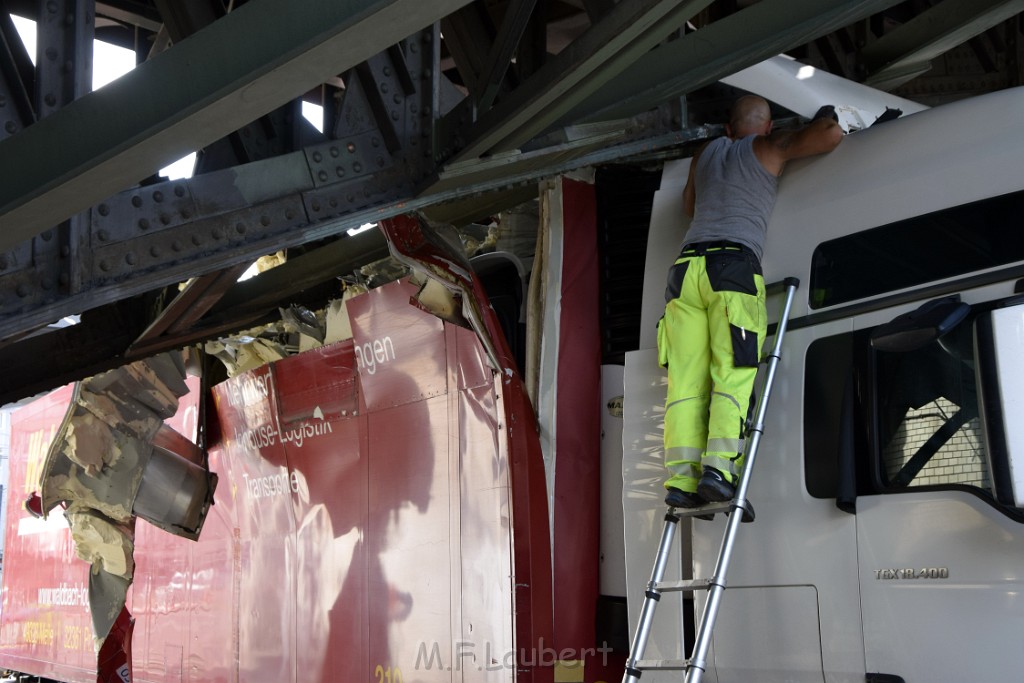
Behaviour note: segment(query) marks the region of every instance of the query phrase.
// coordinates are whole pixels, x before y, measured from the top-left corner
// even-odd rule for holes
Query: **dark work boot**
[[[731,500],[735,494],[735,487],[725,479],[724,475],[716,469],[709,467],[704,467],[702,476],[698,484],[697,494],[705,500],[715,502],[725,502]]]
[[[700,507],[706,504],[706,501],[701,498],[698,494],[684,491],[680,489],[672,487],[668,487],[665,499],[665,503],[674,508],[686,508],[690,509]],[[698,519],[707,520],[713,519],[713,514],[706,515],[695,515]]]
[[[684,491],[680,489],[672,487],[668,487],[665,499],[665,503],[671,507],[684,508],[693,508],[700,507],[706,503],[698,494]]]

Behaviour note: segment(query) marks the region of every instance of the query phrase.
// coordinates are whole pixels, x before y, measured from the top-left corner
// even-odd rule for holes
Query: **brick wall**
[[[979,418],[974,418],[961,427],[934,455],[908,486],[955,484],[965,484],[991,489],[990,476],[986,460],[980,422]],[[929,438],[958,410],[958,406],[942,397],[918,409],[912,409],[908,411],[901,426],[883,453],[883,461],[890,480]]]

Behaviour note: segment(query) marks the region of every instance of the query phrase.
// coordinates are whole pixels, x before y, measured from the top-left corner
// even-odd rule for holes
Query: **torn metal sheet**
[[[126,523],[132,517],[132,506],[145,467],[148,462],[152,448],[143,441],[114,430],[110,434],[116,446],[117,460],[103,454],[77,455],[73,460],[67,453],[74,450],[67,436],[73,432],[73,424],[82,418],[75,415],[77,407],[73,404],[49,451],[43,469],[41,484],[42,509],[44,516],[61,504],[79,503],[98,511],[115,521]],[[103,461],[102,471],[90,476],[79,461],[94,462]],[[94,447],[97,443],[91,442],[82,446]]]
[[[448,288],[461,302],[461,314],[477,335],[484,346],[493,369],[506,375],[511,375],[514,363],[506,353],[499,354],[498,344],[504,336],[492,315],[485,315],[480,306],[489,306],[488,299],[479,281],[474,277],[472,268],[463,253],[457,236],[452,238],[450,226],[429,226],[412,216],[406,215],[381,221],[379,225],[388,240],[388,245],[394,259]]]
[[[104,393],[123,404],[139,403],[149,408],[159,415],[162,420],[171,417],[177,409],[178,403],[177,399],[188,391],[184,381],[184,371],[179,358],[176,364],[169,357],[179,354],[168,353],[140,362],[134,363],[89,379],[84,383],[91,392]]]
[[[93,571],[101,570],[130,581],[134,573],[134,533],[128,526],[117,524],[105,516],[81,504],[76,504],[69,507],[65,512],[76,548],[76,553],[79,558],[93,565]]]
[[[97,652],[101,651],[107,636],[125,607],[128,587],[132,584],[130,580],[102,571],[91,571],[89,578],[89,599],[94,635],[94,646]]]
[[[179,398],[188,393],[185,364],[179,353],[167,353],[89,378],[76,385],[70,404],[47,454],[40,478],[41,512],[44,516],[60,505],[64,509],[78,556],[91,564],[90,602],[97,648],[102,644],[125,604],[125,597],[134,573],[134,523],[137,516],[170,533],[197,540],[216,485],[216,477],[196,460],[195,443],[166,434],[165,419],[176,414]],[[189,446],[183,456],[169,450],[184,440]],[[163,431],[158,447],[152,443]]]
[[[322,311],[309,311],[297,305],[278,309],[283,320],[206,343],[206,353],[220,359],[231,377],[312,348],[352,338],[351,324],[344,302],[357,294],[410,275],[411,263],[392,255],[363,266],[354,278],[346,278],[346,288],[341,301],[333,301]],[[444,246],[440,251],[451,255],[443,263],[424,266],[424,262],[417,262],[413,282],[420,287],[412,304],[442,319],[462,327],[473,328],[472,316],[475,303],[466,303],[464,293],[469,290],[472,268],[467,257],[491,252],[505,244],[515,247],[531,260],[535,241],[536,222],[524,229],[513,216],[505,226],[498,222],[487,225],[468,225],[456,230],[452,225],[440,224],[428,228],[430,243]],[[537,206],[535,202],[524,206]]]
[[[205,348],[206,353],[215,357],[224,364],[229,378],[286,357],[299,348],[296,340],[287,344],[280,341],[281,337],[287,338],[289,334],[281,323],[275,323],[260,330],[249,330],[239,335],[206,343]]]
[[[282,319],[296,329],[301,335],[315,339],[322,344],[326,332],[320,315],[302,306],[294,305],[285,308],[279,308]]]
[[[468,328],[471,327],[461,314],[461,302],[453,291],[435,279],[417,273],[409,280],[414,284],[418,285],[419,289],[415,296],[415,304],[421,309],[441,319],[453,324]]]
[[[71,420],[68,425],[63,453],[71,460],[82,467],[87,475],[97,476],[106,462],[119,460],[121,452],[115,440],[110,426],[86,411],[76,419]]]
[[[347,284],[341,299],[330,302],[325,312],[326,322],[326,334],[324,344],[330,344],[350,339],[353,337],[351,321],[349,316],[347,302],[354,297],[367,291],[366,286]]]

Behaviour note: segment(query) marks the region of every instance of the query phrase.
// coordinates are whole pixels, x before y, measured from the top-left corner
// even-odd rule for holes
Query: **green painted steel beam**
[[[401,40],[466,4],[468,0],[326,0],[254,0],[143,64],[120,79],[69,104],[55,114],[0,143],[0,252],[6,251],[109,196],[131,186],[175,160],[226,135]]]
[[[481,73],[481,94],[478,100],[478,109],[485,110],[491,106],[498,92],[510,65],[512,57],[523,36],[535,7],[537,0],[513,0],[507,5],[504,17],[486,61],[486,65]]]
[[[457,162],[491,153],[516,149],[555,122],[578,102],[601,89],[610,80],[708,5],[711,0],[623,0],[598,22],[552,59],[508,96],[482,115],[465,133],[466,143],[452,160]],[[450,116],[460,114],[458,107]]]
[[[892,89],[931,69],[931,60],[1006,20],[1024,11],[1024,0],[946,0],[889,32],[863,49],[862,56],[869,73],[865,83],[877,88]]]
[[[642,57],[591,97],[577,104],[559,123],[609,120],[631,116],[688,93],[748,67],[897,4],[897,0],[764,0],[676,40],[659,46]]]

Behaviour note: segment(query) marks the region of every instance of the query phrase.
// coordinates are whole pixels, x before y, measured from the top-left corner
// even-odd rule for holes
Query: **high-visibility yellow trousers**
[[[748,414],[758,364],[767,330],[764,283],[760,265],[754,253],[738,246],[703,246],[685,247],[669,272],[665,313],[658,326],[659,364],[668,369],[668,381],[664,431],[665,463],[670,475],[664,485],[695,493],[703,467],[714,467],[731,483],[735,483],[743,465],[744,427]]]

